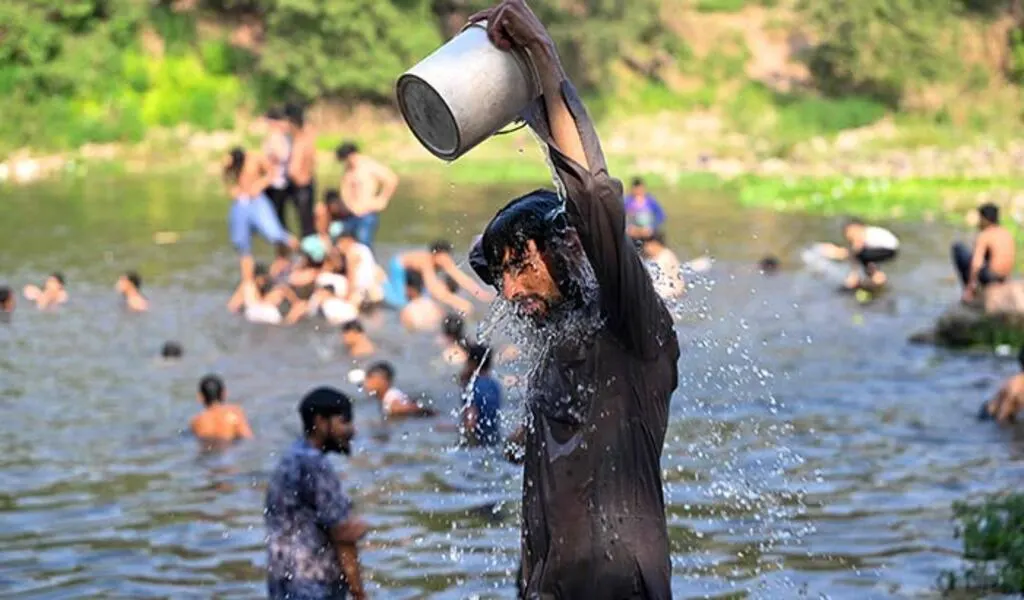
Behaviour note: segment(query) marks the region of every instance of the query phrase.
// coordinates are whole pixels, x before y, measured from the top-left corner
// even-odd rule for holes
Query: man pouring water
[[[501,293],[533,327],[542,358],[529,383],[528,420],[525,430],[521,592],[526,598],[661,599],[671,598],[669,546],[659,463],[667,425],[670,396],[677,385],[678,344],[671,319],[626,231],[622,184],[610,176],[593,123],[563,69],[553,40],[523,0],[507,0],[470,18],[472,22],[487,21],[487,36],[496,47],[528,56],[539,79],[542,95],[522,115],[546,145],[562,194],[539,189],[514,200],[497,213],[471,251],[470,261],[477,274]]]

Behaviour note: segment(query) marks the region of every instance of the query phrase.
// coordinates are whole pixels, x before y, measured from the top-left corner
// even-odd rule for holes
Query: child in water
[[[226,391],[222,380],[217,375],[207,375],[201,379],[198,388],[198,399],[205,407],[203,412],[193,418],[191,422],[191,430],[197,438],[205,442],[230,442],[240,439],[250,439],[254,436],[241,406],[225,403]]]
[[[41,310],[66,303],[68,300],[68,295],[65,288],[65,280],[63,276],[60,272],[53,272],[46,280],[42,288],[35,285],[26,285],[23,291],[24,297],[28,300],[36,303],[37,308]]]
[[[141,278],[136,271],[128,271],[119,278],[115,289],[121,294],[125,307],[130,310],[136,312],[143,312],[147,310],[149,306],[146,298],[141,292]]]
[[[492,352],[487,346],[473,344],[469,349],[466,361],[459,380],[466,391],[466,400],[462,413],[462,433],[465,444],[471,446],[493,446],[500,442],[500,422],[499,411],[501,406],[502,394],[500,384],[491,376]]]
[[[403,392],[394,386],[395,372],[394,368],[390,363],[382,361],[370,366],[366,373],[363,387],[370,396],[377,399],[381,405],[382,412],[385,418],[400,417],[427,417],[434,416],[437,412],[430,408],[421,406],[410,398]]]
[[[1016,415],[1024,405],[1024,346],[1019,353],[1018,358],[1022,371],[1014,375],[1007,380],[992,399],[983,405],[979,415],[980,420],[986,420],[993,418],[1000,423],[1015,423]]]

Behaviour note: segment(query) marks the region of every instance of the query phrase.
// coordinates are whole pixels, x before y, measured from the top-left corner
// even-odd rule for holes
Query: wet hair
[[[51,277],[58,281],[61,286],[65,286],[65,278],[62,272],[56,271],[52,273],[51,272],[50,277]]]
[[[335,152],[336,156],[339,161],[343,161],[353,154],[358,153],[359,150],[357,145],[353,142],[349,141],[345,141],[340,145],[338,146]]]
[[[640,177],[635,177],[632,181],[632,187],[636,187],[645,185],[644,184],[644,180]]]
[[[254,264],[254,272],[253,270],[254,277],[269,276],[269,269],[266,263],[258,262]]]
[[[0,286],[0,305],[6,304],[12,297],[12,292],[10,287],[6,286]]]
[[[301,401],[298,408],[303,424],[304,432],[308,435],[314,432],[316,417],[328,418],[340,415],[345,422],[351,422],[353,418],[352,404],[350,398],[339,390],[328,387],[319,387],[308,393]]]
[[[449,338],[454,340],[458,343],[464,343],[465,339],[465,321],[462,316],[453,312],[449,312],[443,319],[441,328],[442,334]]]
[[[279,107],[270,107],[263,116],[269,120],[275,120],[279,121],[284,119],[284,114],[283,110]]]
[[[288,122],[297,127],[303,127],[305,122],[304,110],[303,107],[295,103],[286,103],[283,109],[283,113],[284,117]]]
[[[183,347],[179,342],[173,341],[166,341],[163,345],[161,351],[161,356],[166,359],[173,358],[181,358],[183,354]]]
[[[474,344],[468,347],[467,355],[468,353],[467,361],[469,365],[485,373],[491,370],[493,354],[488,346],[478,344]]]
[[[780,266],[780,261],[775,255],[768,255],[759,260],[758,265],[759,269],[766,273],[776,272]]]
[[[326,190],[324,194],[324,203],[328,205],[341,202],[341,196],[339,190],[334,188]]]
[[[379,374],[385,378],[389,384],[393,383],[395,376],[395,370],[392,364],[386,361],[380,361],[373,364],[367,369],[366,374],[367,378],[372,375]]]
[[[418,270],[412,269],[405,269],[405,287],[408,289],[412,289],[422,294],[424,290],[424,279],[422,274]]]
[[[432,254],[451,254],[453,251],[453,245],[447,240],[436,240],[430,244],[429,249]]]
[[[222,380],[219,376],[212,374],[208,374],[201,379],[198,386],[199,392],[203,399],[204,405],[208,407],[217,402],[223,402],[224,398],[224,385]]]
[[[343,229],[342,233],[338,236],[337,240],[345,239],[349,239],[358,241],[358,240],[354,232],[350,229],[346,230]]]
[[[864,226],[865,222],[861,219],[856,217],[848,217],[843,223],[842,227],[844,231],[849,227],[854,226]]]
[[[136,271],[127,271],[124,275],[125,279],[129,281],[136,289],[141,289],[141,278]]]
[[[231,149],[228,154],[229,160],[223,170],[223,176],[225,180],[231,183],[236,183],[238,180],[245,162],[246,156],[245,150],[241,146],[236,146]]]
[[[357,333],[362,333],[365,331],[360,321],[354,319],[341,324],[341,332],[344,333],[352,332]]]
[[[506,265],[505,254],[509,251],[512,261],[521,259],[525,256],[529,242],[533,241],[539,253],[548,261],[552,276],[564,298],[577,306],[582,306],[585,301],[583,285],[573,274],[571,262],[579,259],[570,253],[561,251],[563,242],[572,230],[565,212],[564,203],[554,191],[539,189],[513,200],[498,212],[487,226],[482,236],[470,251],[470,264],[481,280],[496,288],[500,285]]]
[[[978,212],[981,217],[992,224],[999,224],[999,207],[992,203],[985,203],[978,208]]]

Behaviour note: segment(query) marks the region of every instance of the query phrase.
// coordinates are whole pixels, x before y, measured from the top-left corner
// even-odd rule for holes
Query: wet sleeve
[[[347,520],[351,509],[351,500],[342,492],[339,479],[325,459],[318,462],[311,476],[312,493],[317,523],[321,528],[328,529]]]
[[[622,183],[609,175],[597,134],[576,91],[570,82],[564,80],[561,91],[564,100],[575,120],[589,164],[589,171],[562,153],[555,145],[550,133],[544,100],[540,97],[521,115],[546,145],[551,165],[554,169],[569,219],[578,232],[584,250],[592,265],[599,285],[601,306],[607,325],[627,349],[646,359],[656,357],[661,346],[659,335],[672,330],[671,318],[653,287],[650,277],[631,241],[625,236],[626,215]]]

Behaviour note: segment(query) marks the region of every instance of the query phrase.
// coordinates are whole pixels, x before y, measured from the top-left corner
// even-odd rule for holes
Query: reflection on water
[[[295,405],[306,390],[326,382],[354,392],[345,379],[353,364],[340,356],[334,331],[308,324],[289,329],[254,327],[225,314],[224,304],[236,270],[223,223],[227,205],[209,181],[123,178],[115,181],[79,180],[0,192],[3,280],[19,286],[57,268],[66,272],[72,303],[55,313],[39,314],[22,303],[11,324],[0,328],[0,407],[5,415],[0,443],[0,593],[22,597],[252,597],[263,592],[262,500],[268,472],[300,427]],[[723,198],[701,192],[668,198],[669,242],[684,259],[708,251],[718,259],[714,270],[695,286],[680,325],[682,383],[674,398],[664,464],[676,597],[730,595],[744,590],[760,597],[790,597],[802,593],[858,598],[916,594],[929,590],[939,570],[958,564],[948,510],[951,501],[1020,481],[1024,446],[1017,437],[971,419],[982,396],[1015,366],[992,359],[963,358],[905,345],[904,338],[956,294],[947,282],[943,231],[896,225],[907,250],[892,270],[895,291],[883,302],[863,307],[806,273],[790,270],[770,279],[755,274],[752,263],[769,251],[792,263],[808,242],[835,237],[836,222],[740,210]],[[338,462],[345,485],[374,529],[363,555],[375,597],[509,597],[518,551],[519,470],[489,453],[454,449],[454,435],[424,422],[394,425],[381,437],[376,406],[361,399],[355,413],[361,430],[352,459]],[[430,197],[399,197],[383,220],[381,253],[446,235],[461,246],[517,188],[459,189],[427,182],[402,186]],[[369,327],[397,368],[400,388],[432,397],[449,421],[458,401],[452,370],[439,364],[436,339],[400,337],[394,314]],[[194,384],[210,370],[224,375],[230,398],[246,407],[258,440],[218,452],[201,452],[182,430],[197,409]],[[122,269],[139,269],[154,310],[145,316],[120,313],[112,286]],[[155,358],[167,338],[182,341],[186,356],[172,363]],[[152,240],[158,231],[180,232],[178,243],[159,245]]]

